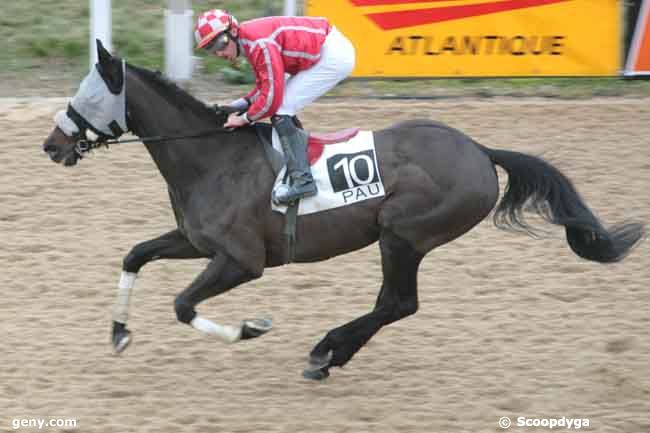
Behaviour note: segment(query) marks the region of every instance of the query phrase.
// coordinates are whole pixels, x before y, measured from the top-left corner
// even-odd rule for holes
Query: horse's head
[[[91,131],[97,135],[99,142],[118,137],[128,130],[127,123],[125,87],[126,88],[125,72],[126,66],[122,60],[114,57],[105,49],[99,40],[97,40],[98,62],[88,75],[83,80],[76,94],[71,101],[66,111],[59,111],[55,117],[56,126],[45,141],[42,148],[54,162],[70,166],[75,165],[88,148],[87,131]]]

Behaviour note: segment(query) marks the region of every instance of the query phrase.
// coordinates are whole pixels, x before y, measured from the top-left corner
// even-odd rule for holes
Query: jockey
[[[212,10],[199,15],[195,31],[196,47],[205,49],[219,57],[233,61],[242,54],[250,63],[256,79],[256,87],[245,96],[230,103],[230,107],[244,114],[232,113],[224,127],[240,127],[269,116],[280,138],[291,183],[291,187],[273,195],[277,204],[287,204],[301,198],[317,194],[307,158],[307,134],[294,121],[295,115],[306,106],[331,89],[350,74],[355,65],[355,51],[350,41],[324,18],[279,16],[259,18],[239,24],[233,16],[223,10]]]

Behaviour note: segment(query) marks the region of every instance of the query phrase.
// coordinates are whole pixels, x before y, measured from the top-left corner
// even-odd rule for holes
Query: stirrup
[[[298,200],[316,195],[318,191],[314,181],[312,181],[299,187],[283,185],[278,186],[273,192],[272,197],[273,203],[277,205],[289,205]]]

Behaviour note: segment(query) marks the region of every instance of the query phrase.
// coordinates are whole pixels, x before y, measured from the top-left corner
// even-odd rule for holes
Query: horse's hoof
[[[130,343],[131,343],[132,339],[130,335],[130,331],[127,330],[125,333],[119,336],[113,341],[114,347],[115,352],[119,354],[120,353],[126,349]]]
[[[268,318],[260,318],[254,319],[244,320],[242,324],[241,335],[241,339],[244,340],[258,337],[270,331],[273,327],[272,323],[272,319]]]
[[[307,379],[314,380],[323,380],[330,376],[329,369],[330,368],[325,368],[315,369],[313,370],[308,368],[303,371],[303,377]]]
[[[131,333],[122,323],[114,322],[112,340],[113,345],[115,353],[119,354],[126,349],[132,340]]]
[[[329,369],[330,365],[333,355],[333,351],[330,350],[327,354],[321,357],[311,355],[309,359],[308,366],[303,372],[303,377],[313,380],[322,380],[330,376]]]
[[[308,363],[308,370],[312,370],[325,368],[329,368],[331,361],[333,357],[333,350],[329,350],[324,356],[318,356],[310,355]]]

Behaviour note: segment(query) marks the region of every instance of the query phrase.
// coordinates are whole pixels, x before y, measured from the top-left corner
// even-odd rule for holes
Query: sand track
[[[134,244],[174,228],[165,187],[146,151],[139,145],[115,146],[108,151],[98,151],[71,170],[52,164],[39,148],[51,129],[53,112],[64,107],[65,99],[0,99],[0,234],[0,281],[4,294],[0,309],[4,333],[0,343],[0,431],[11,430],[12,418],[76,418],[81,432],[497,432],[500,416],[589,418],[592,432],[650,432],[650,350],[649,243],[642,244],[624,263],[606,266],[581,261],[570,252],[560,229],[546,226],[550,235],[540,241],[498,230],[488,220],[462,238],[427,255],[419,275],[420,312],[383,330],[342,370],[336,369],[325,383],[310,383],[299,376],[309,351],[328,330],[369,311],[380,286],[380,264],[376,246],[326,262],[268,270],[264,277],[200,305],[201,314],[227,324],[266,312],[273,315],[277,328],[263,338],[228,347],[176,322],[173,299],[205,265],[205,261],[152,263],[144,268],[136,284],[129,325],[136,339],[122,357],[113,356],[109,342],[111,314],[122,258]],[[606,99],[585,101],[509,100],[458,100],[438,102],[327,101],[312,107],[302,118],[306,125],[322,125],[321,131],[356,125],[378,129],[398,120],[424,116],[448,122],[488,146],[542,154],[569,175],[594,211],[609,224],[629,218],[650,222],[650,104],[644,99]]]

